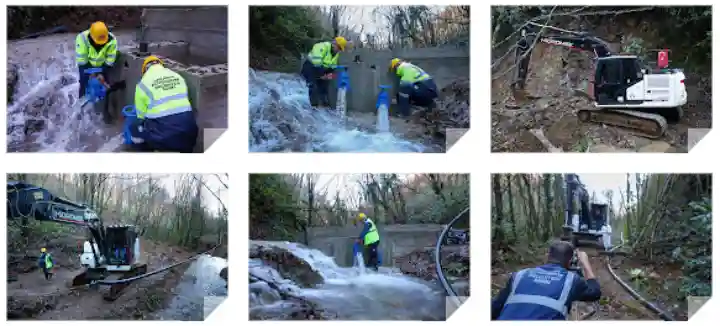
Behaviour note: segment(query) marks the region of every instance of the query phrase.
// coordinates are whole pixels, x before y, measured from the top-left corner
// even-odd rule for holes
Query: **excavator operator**
[[[378,246],[380,241],[380,237],[378,231],[374,222],[363,213],[359,213],[353,224],[362,223],[364,226],[362,231],[356,242],[362,244],[364,248],[365,266],[376,271],[379,269],[379,257]]]
[[[164,66],[162,60],[156,56],[151,55],[145,59],[141,68],[142,76],[141,81],[137,84],[135,94],[135,108],[137,116],[135,125],[130,128],[131,137],[135,148],[141,151],[150,151],[192,153],[196,143],[199,131],[198,127],[188,95],[187,84],[181,75]]]
[[[437,87],[431,76],[414,64],[404,61],[398,58],[393,58],[391,62],[389,70],[399,78],[399,88],[397,98],[398,109],[400,114],[407,117],[411,114],[411,104],[427,108],[432,108],[434,101],[438,96],[438,92]]]
[[[306,81],[309,91],[309,100],[312,106],[316,108],[319,106],[331,107],[328,95],[329,82],[333,77],[333,73],[338,64],[339,54],[345,50],[348,42],[343,36],[337,36],[331,41],[316,43],[312,48],[303,64],[301,73]]]
[[[117,40],[113,34],[109,32],[107,27],[104,22],[98,21],[91,25],[89,29],[78,34],[75,41],[76,61],[79,71],[79,97],[84,96],[86,87],[90,76],[83,71],[86,69],[91,68],[101,68],[100,78],[107,86],[107,71],[113,67],[116,61],[118,52],[117,49]]]
[[[548,256],[548,263],[537,267],[524,269],[514,273],[508,281],[505,287],[492,301],[492,320],[566,320],[573,302],[578,301],[590,302],[599,300],[601,296],[601,290],[586,253],[582,251],[576,251],[577,257],[583,271],[584,279],[576,272],[569,270],[575,249],[571,243],[563,241],[556,241],[550,245]]]
[[[46,248],[41,248],[41,254],[38,260],[38,266],[43,270],[44,276],[46,280],[51,280],[53,273],[52,271],[54,266],[54,262],[50,253],[47,252]]]

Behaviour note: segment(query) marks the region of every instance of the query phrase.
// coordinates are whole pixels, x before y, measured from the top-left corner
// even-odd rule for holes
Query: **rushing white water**
[[[185,320],[202,321],[228,296],[227,282],[218,275],[222,269],[227,266],[227,261],[224,259],[207,255],[203,255],[193,262],[191,266],[187,269],[180,282],[174,290],[174,296],[166,308],[158,312],[156,318],[162,320]]]
[[[333,318],[344,320],[445,320],[445,296],[441,289],[434,284],[418,279],[406,276],[387,268],[380,268],[379,272],[359,272],[358,268],[349,268],[339,267],[332,258],[315,249],[310,249],[298,244],[290,243],[273,242],[272,245],[287,250],[304,262],[322,277],[323,283],[313,288],[304,288],[282,277],[280,273],[259,259],[249,259],[249,274],[263,280],[250,283],[250,311],[251,319],[284,319],[297,308],[297,303],[290,300],[282,300],[280,293],[265,281],[286,292],[313,303]]]
[[[89,105],[82,107],[78,105],[78,73],[74,58],[74,34],[63,34],[22,41],[8,43],[8,59],[17,70],[18,79],[13,98],[15,102],[8,104],[7,117],[7,146],[9,152],[82,152],[115,151],[123,144],[118,126],[104,124],[100,111]]]
[[[251,152],[299,151],[304,152],[424,152],[430,149],[421,143],[405,139],[391,132],[375,133],[374,128],[363,128],[349,116],[346,122],[341,115],[329,110],[312,108],[307,95],[308,91],[305,81],[298,75],[261,71],[249,69],[249,147]]]

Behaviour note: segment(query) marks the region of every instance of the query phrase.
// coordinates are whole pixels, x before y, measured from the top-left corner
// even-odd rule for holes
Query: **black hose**
[[[462,304],[456,292],[449,283],[442,268],[440,254],[441,256],[441,248],[444,241],[450,228],[462,217],[469,212],[470,207],[467,207],[445,226],[438,239],[435,250],[435,262],[436,272],[437,276],[446,292],[457,308]]]
[[[219,244],[214,247],[206,251],[200,253],[188,259],[171,265],[154,271],[132,277],[125,279],[109,281],[105,280],[98,280],[90,283],[92,284],[109,285],[128,283],[140,279],[154,275],[194,260],[205,254],[211,252],[220,246]]]
[[[643,297],[636,291],[632,288],[619,277],[612,268],[609,257],[606,262],[606,266],[609,272],[616,282],[617,282],[633,297],[640,302],[647,308],[660,316],[661,319],[665,321],[675,321],[675,319],[667,312],[661,309]]]
[[[31,39],[49,35],[68,32],[68,29],[64,26],[58,26],[51,29],[44,31],[36,33],[29,34],[20,38],[21,39]]]

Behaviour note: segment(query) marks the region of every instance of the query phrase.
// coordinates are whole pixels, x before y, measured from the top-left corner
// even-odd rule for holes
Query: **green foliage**
[[[422,189],[423,191],[418,193],[406,201],[407,209],[408,223],[433,223],[444,224],[448,223],[469,205],[469,183],[461,183],[448,186],[444,189],[445,200],[438,200],[438,196],[429,188]],[[468,228],[470,225],[463,225],[463,220],[457,223],[454,227],[461,228]]]
[[[251,174],[249,178],[250,234],[252,239],[282,240],[292,240],[301,229],[304,223],[301,209],[295,205],[295,188],[286,180],[284,175],[274,174]]]
[[[711,243],[712,235],[712,202],[710,198],[705,198],[701,201],[693,202],[689,205],[692,211],[693,216],[689,218],[689,222],[695,233],[685,246],[678,246],[673,252],[673,256],[683,263],[683,280],[681,289],[682,297],[691,296],[712,296],[711,279],[712,275],[712,247]],[[703,245],[699,246],[692,245],[699,242]]]
[[[300,66],[299,59],[301,55],[309,52],[313,44],[331,36],[330,34],[324,31],[317,15],[312,7],[294,6],[251,6],[249,17],[250,48],[251,66],[279,71],[286,71],[297,72]]]

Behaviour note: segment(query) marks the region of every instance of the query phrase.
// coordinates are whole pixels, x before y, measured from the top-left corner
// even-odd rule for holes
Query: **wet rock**
[[[14,93],[19,76],[18,75],[18,66],[10,61],[7,61],[7,73],[6,77],[7,93],[7,102],[8,104],[13,102]]]
[[[227,282],[228,280],[228,267],[225,267],[220,271],[219,276]]]
[[[249,259],[260,259],[266,264],[274,269],[284,278],[292,281],[298,285],[305,288],[314,287],[323,283],[323,277],[306,262],[293,254],[289,249],[278,244],[274,244],[271,242],[250,242]]]

